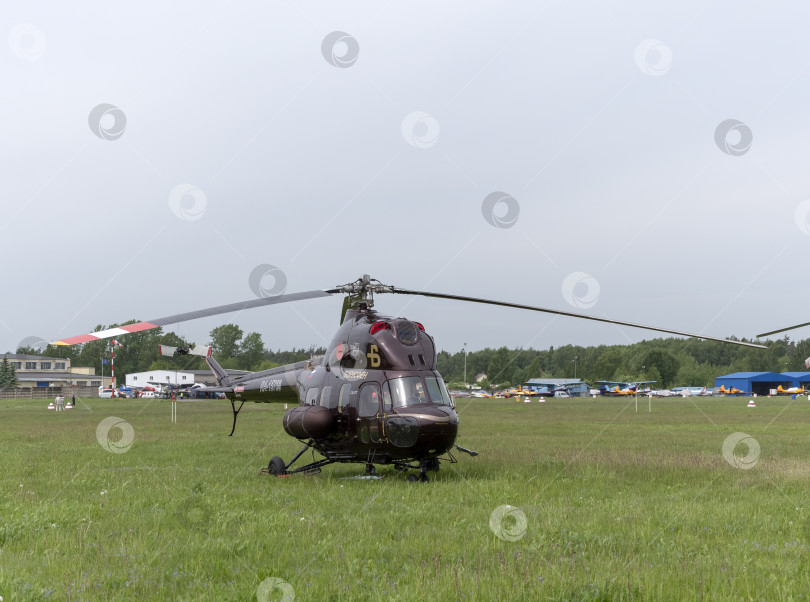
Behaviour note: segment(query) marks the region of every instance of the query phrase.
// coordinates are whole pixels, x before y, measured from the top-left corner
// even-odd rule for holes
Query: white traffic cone
[[[541,396],[538,400],[538,403],[544,403],[546,402],[545,398]]]
[[[50,402],[50,403],[47,409],[50,410],[55,410],[55,406],[53,402]]]
[[[752,399],[748,402],[748,406],[746,407],[756,407],[756,405],[753,399]]]

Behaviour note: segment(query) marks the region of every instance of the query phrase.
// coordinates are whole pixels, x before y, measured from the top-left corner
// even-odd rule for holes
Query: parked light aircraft
[[[799,387],[790,387],[785,390],[780,384],[777,388],[777,395],[798,394],[803,394],[806,392],[803,386]]]
[[[656,381],[621,382],[613,381],[595,381],[599,386],[600,394],[606,396],[617,396],[634,395],[641,391],[637,388],[641,385],[651,383],[655,383]]]

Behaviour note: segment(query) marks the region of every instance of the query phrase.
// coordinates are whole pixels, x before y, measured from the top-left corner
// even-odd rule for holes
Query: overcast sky
[[[0,350],[13,350],[28,337],[55,339],[89,332],[98,324],[143,320],[256,297],[256,277],[274,265],[285,276],[287,292],[329,288],[365,274],[400,287],[513,301],[721,336],[745,336],[810,319],[805,262],[810,248],[810,38],[807,34],[810,7],[791,3],[585,1],[581,2],[265,3],[180,2],[131,5],[16,2],[2,14],[2,183],[0,226],[6,284],[0,325]],[[441,349],[610,344],[623,344],[658,335],[640,330],[439,300],[378,297],[377,310],[422,321]],[[338,326],[341,298],[328,298],[185,323],[177,331],[202,344],[213,327],[228,320],[260,333],[270,349],[326,345]],[[278,283],[270,273],[259,284],[271,291]]]

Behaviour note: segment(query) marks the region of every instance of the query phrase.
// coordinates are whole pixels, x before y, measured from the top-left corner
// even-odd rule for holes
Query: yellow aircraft
[[[506,398],[509,398],[513,396],[537,396],[540,394],[538,392],[531,390],[523,390],[521,386],[516,388],[513,388],[502,391],[500,395]]]
[[[784,389],[780,384],[777,388],[777,395],[796,394],[803,394],[806,392],[803,386],[801,387],[789,387],[788,389]]]
[[[730,389],[726,389],[724,385],[721,386],[717,391],[718,394],[731,395],[739,395],[745,392],[732,386]]]

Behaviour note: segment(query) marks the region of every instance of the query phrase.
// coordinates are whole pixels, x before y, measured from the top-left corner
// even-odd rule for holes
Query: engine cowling
[[[327,436],[335,430],[335,422],[333,414],[327,407],[311,406],[299,406],[288,410],[283,419],[283,425],[286,432],[297,439],[319,439]]]

